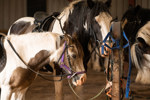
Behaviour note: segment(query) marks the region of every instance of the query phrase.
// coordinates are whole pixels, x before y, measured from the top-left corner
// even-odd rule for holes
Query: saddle
[[[6,64],[6,52],[4,48],[3,41],[4,38],[1,36],[0,37],[0,72],[3,70]]]
[[[34,14],[34,19],[35,19],[34,23],[36,26],[34,30],[32,31],[35,32],[39,32],[48,31],[51,24],[55,18],[56,17],[61,14],[59,12],[55,12],[51,15],[49,15],[45,12],[44,12],[39,11]]]

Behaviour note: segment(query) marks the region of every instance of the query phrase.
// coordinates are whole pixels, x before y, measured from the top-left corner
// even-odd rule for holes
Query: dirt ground
[[[105,76],[104,72],[96,72],[91,69],[88,69],[87,76],[88,77],[86,83],[82,86],[76,88],[77,94],[83,98],[85,99],[83,100],[88,100],[92,97],[96,95],[101,89],[105,87]],[[39,77],[37,77],[37,78],[33,83],[28,90],[26,94],[26,100],[55,100],[54,97],[55,96],[54,91],[54,86],[53,82],[49,82]],[[134,82],[135,77],[136,73],[135,69],[134,67],[132,71],[131,84],[131,88],[129,88],[133,91],[133,95],[134,99],[132,100],[150,100],[150,85],[143,85],[135,83]],[[64,100],[79,100],[73,93],[70,88],[66,79],[64,82],[64,91],[63,89],[64,96]],[[93,100],[107,100],[106,97],[105,93],[104,92],[97,98]],[[130,100],[128,99],[123,99],[126,100]]]

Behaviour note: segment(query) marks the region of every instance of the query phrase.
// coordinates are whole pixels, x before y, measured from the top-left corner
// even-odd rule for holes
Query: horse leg
[[[7,86],[3,85],[1,87],[1,100],[11,100],[12,92],[10,86],[5,85]]]

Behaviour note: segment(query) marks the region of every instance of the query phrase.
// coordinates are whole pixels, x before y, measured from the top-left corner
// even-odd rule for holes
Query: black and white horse
[[[57,63],[64,71],[67,75],[68,78],[72,79],[72,83],[77,86],[77,85],[81,85],[85,82],[86,78],[86,75],[85,70],[83,64],[83,51],[82,47],[76,38],[77,37],[72,37],[68,35],[61,36],[61,35],[54,33],[47,32],[43,32],[39,33],[35,32],[34,33],[30,33],[21,35],[9,35],[5,37],[4,42],[3,44],[6,51],[6,54],[7,60],[3,70],[0,73],[0,78],[1,96],[1,100],[23,100],[25,96],[25,94],[28,88],[34,80],[36,77],[39,70],[45,65],[51,63]]]
[[[127,22],[124,28],[124,30],[130,42],[131,47],[131,51],[132,63],[134,64],[138,71],[136,79],[136,83],[137,82],[145,84],[150,84],[150,66],[149,68],[150,62],[150,9],[140,8],[142,7],[138,6],[134,8],[131,8],[125,12],[125,13],[122,19],[123,20],[127,19]]]

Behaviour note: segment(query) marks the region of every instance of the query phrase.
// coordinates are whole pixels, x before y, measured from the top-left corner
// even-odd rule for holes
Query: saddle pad
[[[3,37],[0,37],[0,72],[3,70],[6,64],[6,52],[3,45]]]

